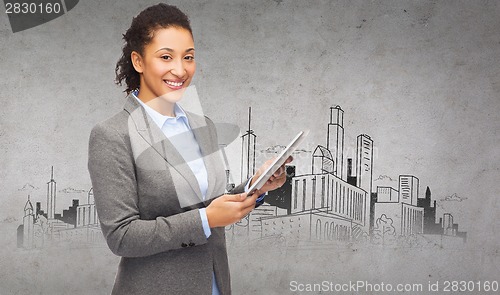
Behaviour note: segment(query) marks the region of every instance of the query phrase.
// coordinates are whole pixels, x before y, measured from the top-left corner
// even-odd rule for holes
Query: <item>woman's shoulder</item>
[[[97,133],[101,134],[104,133],[113,133],[124,134],[128,133],[128,113],[124,110],[121,111],[106,119],[95,124],[91,132],[92,134]]]
[[[114,130],[120,133],[128,133],[128,127],[131,114],[136,111],[141,109],[141,107],[137,101],[133,97],[131,94],[128,94],[125,100],[123,107],[116,113],[110,117],[104,120],[97,123],[93,128],[93,130]]]

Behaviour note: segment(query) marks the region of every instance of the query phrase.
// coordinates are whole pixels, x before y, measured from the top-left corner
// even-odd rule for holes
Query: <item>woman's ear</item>
[[[134,68],[138,73],[142,73],[143,71],[143,64],[141,55],[137,52],[132,50],[131,57],[132,64]]]

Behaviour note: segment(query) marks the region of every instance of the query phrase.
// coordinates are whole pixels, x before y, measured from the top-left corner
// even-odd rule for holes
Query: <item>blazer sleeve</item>
[[[101,227],[110,250],[117,255],[127,257],[136,257],[147,256],[170,250],[185,248],[206,243],[207,239],[203,230],[201,218],[198,210],[192,210],[166,217],[160,216],[153,220],[144,220],[140,219],[134,161],[130,144],[125,135],[113,128],[104,124],[98,124],[93,129],[90,136],[89,147],[88,168],[93,187],[95,203]]]
[[[233,188],[229,193],[232,194],[237,194],[245,192],[245,188],[246,184],[250,179],[250,178],[248,179],[239,185]]]

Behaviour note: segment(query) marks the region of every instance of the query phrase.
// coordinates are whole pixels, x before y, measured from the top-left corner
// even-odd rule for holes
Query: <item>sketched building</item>
[[[93,244],[105,242],[100,225],[95,204],[93,192],[93,187],[88,191],[87,204],[80,205],[77,207],[77,211],[76,224],[75,229],[64,232],[64,234],[75,235],[76,232],[78,232],[80,238],[85,242]]]
[[[458,237],[462,238],[465,243],[467,237],[467,233],[465,232],[460,232],[458,229],[458,224],[453,222],[453,218],[452,214],[448,213],[444,213],[442,218],[440,218],[440,222],[443,233],[443,235],[447,236]]]
[[[23,241],[22,246],[27,249],[30,249],[34,247],[34,231],[35,217],[32,204],[30,200],[30,197],[28,195],[28,199],[26,203],[24,208],[23,227]]]
[[[431,191],[429,187],[426,188],[425,198],[419,199],[417,200],[418,206],[424,208],[424,234],[443,234],[443,230],[441,224],[442,223],[436,223],[436,200],[432,201],[433,206],[431,206]]]
[[[312,162],[312,174],[318,174],[329,173],[334,174],[334,162],[333,157],[329,149],[324,147],[320,145],[318,145],[314,151],[313,153]]]
[[[229,163],[225,150],[227,146],[227,144],[220,144],[219,142],[219,147],[222,157],[224,161],[226,177],[226,186],[225,191],[226,193],[230,191],[235,188],[235,184],[232,178],[232,175],[230,169]]]
[[[461,237],[465,243],[467,237],[467,233],[458,230],[458,224],[453,222],[453,216],[449,213],[444,213],[442,218],[436,223],[436,199],[431,207],[431,191],[429,187],[427,187],[425,197],[424,199],[418,199],[418,206],[424,208],[424,234],[431,235],[443,235],[457,237]]]
[[[344,133],[343,122],[344,112],[339,105],[334,107],[330,107],[330,123],[328,124],[327,141],[327,145],[326,149],[330,151],[333,156],[332,158],[333,162],[333,174],[342,180],[343,176],[343,161],[344,139]]]
[[[399,178],[399,190],[402,203],[403,202],[416,206],[418,197],[419,182],[418,178],[415,177],[410,175],[400,175]]]
[[[63,214],[59,214],[55,213],[56,194],[56,182],[54,178],[53,168],[52,167],[51,179],[47,184],[47,213],[41,210],[39,201],[35,213],[29,197],[24,209],[23,225],[18,227],[18,246],[27,249],[39,248],[47,246],[59,245],[62,243],[66,243],[103,244],[104,240],[95,208],[92,189],[89,190],[88,197],[88,204],[83,205],[79,205],[79,200],[73,200],[73,205],[69,209],[63,210]]]
[[[447,213],[445,213],[441,219],[441,224],[445,235],[456,235],[456,232],[453,227],[453,217],[451,214]]]
[[[254,132],[251,128],[251,106],[249,109],[249,114],[248,129],[245,134],[241,136],[242,140],[242,149],[240,182],[242,182],[255,174],[255,167],[256,145],[256,136]]]
[[[269,191],[267,197],[266,195],[265,203],[251,211],[244,220],[226,228],[230,235],[245,236],[245,235],[252,239],[261,237],[262,227],[261,219],[267,217],[272,217],[291,214],[291,199],[290,199],[292,188],[292,180],[295,175],[295,165],[286,165],[286,180],[282,187],[272,191]]]
[[[377,186],[377,192],[378,202],[391,203],[398,203],[399,201],[399,192],[393,188],[391,187]]]
[[[77,208],[76,227],[80,227],[90,225],[96,224],[98,225],[99,223],[95,206],[93,192],[93,188],[91,188],[88,193],[88,195],[87,200],[88,200],[87,204],[83,205],[79,205]]]
[[[25,205],[24,209],[23,224],[19,225],[17,232],[17,248],[23,248],[28,249],[39,248],[43,246],[44,236],[44,228],[46,228],[46,220],[45,216],[39,215],[39,203],[37,203],[37,211],[34,211],[29,194],[28,199]]]
[[[377,201],[374,210],[374,228],[380,231],[381,222],[386,223],[386,220],[391,220],[395,236],[407,236],[417,234],[422,234],[424,231],[424,208],[417,206],[419,179],[410,175],[399,175],[399,192],[391,187],[387,187],[377,186]]]
[[[50,220],[54,219],[55,215],[56,201],[56,183],[54,179],[54,170],[52,165],[51,172],[51,178],[49,182],[47,184],[47,218]]]
[[[360,188],[364,191],[368,193],[368,201],[364,203],[364,216],[370,216],[371,208],[371,204],[370,199],[372,190],[373,172],[373,141],[369,135],[362,134],[357,136],[357,144],[356,167],[356,186]],[[367,221],[369,227],[371,232],[370,220]]]
[[[73,205],[76,206],[76,216],[74,224],[69,224],[59,221],[51,223],[52,229],[52,234],[51,238],[53,242],[76,242],[84,244],[102,244],[105,242],[99,223],[99,221],[95,207],[93,192],[92,188],[88,191],[87,198],[87,204],[78,205],[78,200],[73,200]]]
[[[285,215],[262,217],[262,237],[285,236],[301,240],[328,240],[347,241],[368,236],[370,222],[369,213],[370,192],[350,183],[344,177],[343,168],[343,150],[344,144],[343,111],[339,106],[330,108],[330,121],[327,134],[327,147],[318,145],[312,155],[312,165],[310,174],[294,176],[291,181],[292,187],[291,196],[291,214]],[[369,162],[369,175],[362,175],[363,183],[368,190],[371,186],[371,173],[372,158],[367,156],[368,160],[361,159],[357,161],[361,163]],[[370,139],[365,134],[362,138]],[[367,151],[371,156],[371,150]],[[370,150],[373,145],[369,145]]]

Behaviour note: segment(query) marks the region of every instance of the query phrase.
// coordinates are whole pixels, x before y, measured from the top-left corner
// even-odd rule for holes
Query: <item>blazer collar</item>
[[[197,179],[189,166],[171,142],[154,122],[144,109],[131,93],[127,96],[124,108],[129,114],[134,124],[137,131],[145,141],[182,175],[189,184],[196,195],[197,200],[192,200],[194,204],[202,202],[202,196]],[[215,170],[215,165],[209,155],[217,151],[212,142],[210,129],[209,129],[205,118],[185,110],[191,129],[199,145],[207,172],[208,178],[208,187],[206,195],[206,201],[212,197],[215,184],[215,173],[211,173]]]

